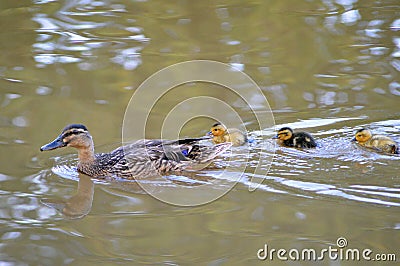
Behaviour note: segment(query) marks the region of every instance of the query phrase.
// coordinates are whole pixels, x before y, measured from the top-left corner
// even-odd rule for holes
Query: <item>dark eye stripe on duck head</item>
[[[76,135],[84,134],[88,134],[87,128],[85,126],[78,124],[73,124],[66,127],[65,127],[62,133],[53,141],[41,147],[40,150],[43,151],[51,150],[67,146],[71,139],[70,138],[71,136]]]
[[[62,134],[62,138],[64,139],[72,135],[78,135],[83,133],[87,133],[88,132],[87,130],[72,128],[74,129],[68,130],[70,131],[64,132]]]
[[[62,134],[62,139],[66,138],[72,135],[77,135],[83,133],[88,133],[87,127],[81,124],[69,124],[71,125],[67,125],[62,131],[61,136]]]
[[[282,130],[284,131],[279,131],[278,134],[278,136],[291,136],[293,133],[291,131],[287,130]]]

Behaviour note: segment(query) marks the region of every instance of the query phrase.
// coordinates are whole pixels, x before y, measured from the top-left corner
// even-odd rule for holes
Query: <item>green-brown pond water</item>
[[[395,253],[400,258],[400,158],[361,149],[350,142],[357,128],[369,126],[374,132],[388,135],[400,143],[400,6],[398,1],[316,0],[302,1],[89,1],[81,0],[59,1],[22,1],[0,2],[0,224],[0,265],[141,265],[244,265],[281,264],[298,265],[317,263],[308,261],[259,260],[256,253],[267,244],[270,249],[321,249],[337,246],[336,239],[346,237],[348,248],[371,249],[373,255]],[[210,203],[195,207],[180,207],[164,203],[143,192],[132,182],[110,182],[91,180],[75,171],[77,160],[74,149],[64,149],[40,154],[39,147],[55,138],[67,123],[83,123],[89,128],[99,152],[109,151],[121,143],[122,126],[126,107],[136,88],[152,74],[175,63],[198,59],[212,60],[232,65],[242,70],[256,82],[269,102],[275,119],[275,128],[258,128],[253,115],[226,88],[197,82],[176,88],[159,102],[146,128],[146,138],[158,138],[164,115],[180,102],[195,95],[212,95],[235,107],[254,141],[249,146],[234,148],[236,155],[224,155],[216,160],[217,167],[199,171],[197,176],[167,176],[159,187],[197,186],[203,182],[215,182],[218,191],[218,173],[229,157],[235,165],[246,169],[244,174],[231,170],[232,179],[242,177],[228,194]],[[318,148],[307,151],[274,146],[271,139],[276,129],[284,126],[311,132],[319,144]],[[211,120],[199,119],[187,124],[182,131],[182,136],[203,136],[209,129]],[[326,259],[316,262],[323,265],[365,265],[366,262]],[[259,160],[275,154],[272,164],[267,160],[260,163],[261,174],[253,173]],[[248,191],[252,182],[263,180],[262,184],[253,192]],[[376,265],[392,265],[396,262],[380,262]]]

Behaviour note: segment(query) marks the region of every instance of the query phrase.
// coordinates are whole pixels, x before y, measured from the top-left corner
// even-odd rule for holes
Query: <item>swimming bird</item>
[[[224,143],[227,142],[231,142],[233,146],[239,146],[244,144],[248,141],[247,136],[247,135],[238,129],[234,128],[230,128],[228,129],[222,124],[218,122],[213,125],[208,135],[212,135],[213,136],[212,140],[214,144]]]
[[[382,135],[372,135],[371,131],[370,130],[365,128],[361,128],[356,132],[355,137],[352,141],[356,142],[361,146],[383,152],[394,154],[399,154],[400,152],[399,146],[394,140],[389,137]]]
[[[41,147],[40,151],[46,151],[64,147],[72,147],[78,149],[78,163],[77,170],[92,177],[99,178],[115,177],[127,179],[132,179],[138,176],[142,177],[150,175],[161,174],[169,172],[182,171],[190,169],[194,166],[209,162],[214,158],[229,148],[232,143],[225,143],[213,146],[202,145],[198,143],[206,137],[199,138],[172,140],[152,140],[148,139],[138,140],[130,144],[118,148],[108,153],[95,153],[93,140],[87,128],[81,124],[72,124],[65,127],[57,138],[53,141]]]
[[[317,146],[317,145],[312,135],[306,132],[293,132],[292,128],[287,127],[283,127],[278,131],[277,135],[272,138],[274,139],[278,139],[278,143],[285,146],[289,147],[304,148],[313,148]]]

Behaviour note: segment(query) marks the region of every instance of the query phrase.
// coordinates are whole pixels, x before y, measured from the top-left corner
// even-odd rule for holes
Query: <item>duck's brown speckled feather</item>
[[[94,153],[93,141],[86,127],[78,124],[66,126],[62,133],[52,142],[41,147],[42,151],[68,146],[77,148],[79,156],[78,171],[97,178],[112,178],[116,177],[126,179],[131,179],[137,177],[143,177],[158,174],[163,174],[172,171],[183,171],[190,168],[195,165],[208,162],[230,147],[232,143],[227,143],[211,146],[200,144],[200,141],[208,137],[174,140],[139,140],[116,149],[108,153]]]
[[[131,179],[140,176],[146,176],[160,174],[173,171],[182,171],[191,166],[191,164],[204,163],[212,159],[219,154],[221,149],[225,149],[226,146],[222,146],[212,147],[195,144],[204,138],[196,139],[172,141],[158,140],[139,140],[133,143],[116,149],[109,153],[95,154],[95,162],[91,164],[78,164],[78,170],[91,176],[105,176],[112,175],[120,178]],[[188,152],[187,157],[182,153],[182,149]]]

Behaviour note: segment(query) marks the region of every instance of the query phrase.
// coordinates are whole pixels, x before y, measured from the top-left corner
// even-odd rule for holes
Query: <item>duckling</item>
[[[389,137],[381,135],[372,135],[371,131],[370,130],[365,128],[361,128],[356,132],[355,137],[352,141],[356,142],[360,145],[364,147],[373,149],[379,151],[394,154],[399,154],[400,152],[399,146],[394,140]]]
[[[224,143],[227,142],[231,142],[233,146],[239,146],[244,144],[249,141],[248,140],[246,134],[241,131],[240,130],[235,128],[231,128],[227,129],[223,124],[219,123],[215,123],[208,134],[213,136],[212,140],[214,144]]]
[[[213,146],[199,145],[199,141],[206,138],[200,138],[173,140],[151,140],[147,139],[139,140],[125,146],[120,147],[108,153],[95,153],[93,140],[88,130],[84,125],[78,124],[72,124],[65,127],[60,135],[53,141],[41,147],[40,151],[46,151],[68,146],[77,149],[79,161],[77,167],[78,171],[95,178],[119,177],[125,179],[132,179],[136,176],[145,176],[177,171],[183,171],[191,168],[196,165],[206,163],[225,151],[231,146],[231,143],[225,143]]]
[[[277,134],[273,139],[278,139],[278,142],[282,145],[289,147],[304,148],[315,148],[317,145],[314,139],[309,133],[305,132],[293,132],[292,128],[286,127],[284,127],[279,130]]]

